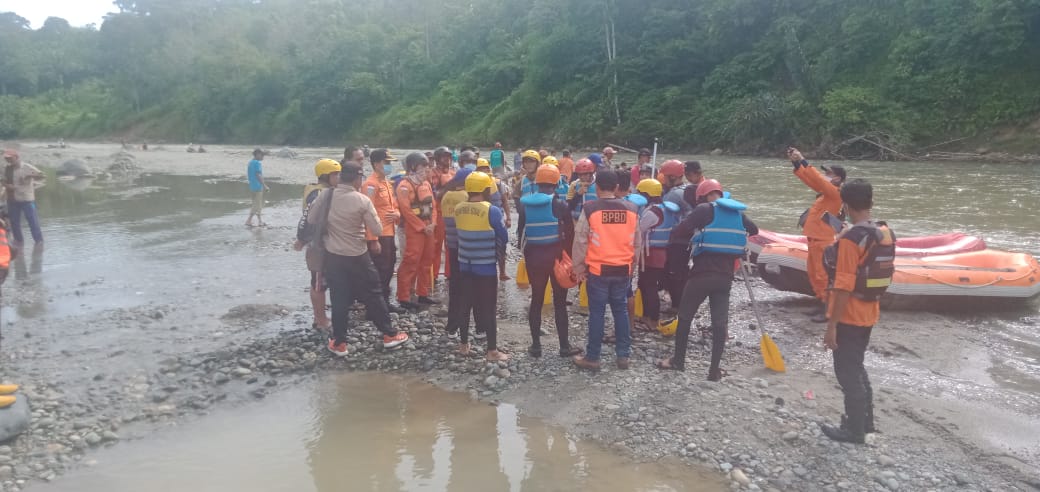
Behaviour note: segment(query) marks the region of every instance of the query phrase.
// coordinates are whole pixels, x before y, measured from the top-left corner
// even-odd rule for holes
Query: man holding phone
[[[823,323],[827,321],[826,310],[828,277],[823,265],[823,254],[825,249],[834,242],[834,238],[837,232],[830,223],[834,218],[840,218],[842,207],[840,188],[846,178],[846,171],[842,166],[821,167],[827,175],[822,174],[808,163],[796,148],[790,147],[787,151],[787,156],[794,168],[794,175],[818,194],[811,207],[804,213],[800,222],[803,234],[807,237],[808,243],[807,272],[814,294],[820,302],[819,308],[810,314],[813,322]]]

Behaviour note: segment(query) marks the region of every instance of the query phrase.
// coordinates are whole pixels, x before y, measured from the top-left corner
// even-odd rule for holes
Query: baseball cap
[[[370,161],[376,163],[374,162],[391,161],[397,161],[398,159],[390,154],[388,150],[389,149],[382,148],[371,151],[370,156]]]
[[[843,166],[833,165],[835,166],[827,166],[821,165],[820,168],[826,172],[829,172],[839,177],[843,182],[847,177],[847,173]]]
[[[603,168],[603,156],[597,153],[593,153],[586,157],[596,165],[597,169]]]
[[[608,146],[602,150],[602,154],[615,154],[616,152],[612,147]]]
[[[3,153],[3,157],[5,158],[10,157],[17,157],[19,154],[17,150],[13,149],[5,149]]]

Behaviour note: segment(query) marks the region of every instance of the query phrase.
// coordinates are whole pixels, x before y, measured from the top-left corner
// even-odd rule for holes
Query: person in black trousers
[[[689,335],[694,316],[705,299],[709,299],[712,331],[712,348],[711,361],[707,379],[711,381],[719,381],[723,375],[720,365],[728,334],[728,316],[730,293],[735,271],[735,262],[743,255],[747,236],[758,234],[758,227],[740,211],[736,211],[728,205],[744,206],[733,200],[722,200],[722,186],[715,180],[706,180],[699,185],[696,193],[698,201],[705,202],[697,206],[691,214],[672,230],[672,239],[681,239],[691,244],[694,257],[688,281],[684,289],[679,315],[674,356],[657,363],[660,369],[684,370]]]
[[[519,234],[518,247],[523,251],[532,293],[529,309],[529,321],[532,343],[528,350],[529,355],[536,358],[542,355],[541,340],[542,310],[546,288],[551,285],[553,295],[554,315],[559,341],[559,355],[564,358],[580,354],[582,350],[571,346],[569,342],[569,324],[567,308],[567,290],[560,285],[553,273],[555,261],[562,257],[564,251],[571,251],[574,234],[574,222],[567,203],[554,195],[560,178],[559,168],[551,165],[542,165],[537,170],[535,180],[539,192],[523,197],[520,201],[518,230]]]

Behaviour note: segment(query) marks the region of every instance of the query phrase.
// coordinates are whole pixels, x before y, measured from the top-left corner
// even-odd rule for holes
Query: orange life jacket
[[[635,236],[637,232],[639,219],[636,205],[623,200],[613,199],[603,199],[587,204],[583,210],[590,228],[590,234],[586,262],[591,273],[598,276],[614,276],[631,275],[632,264],[635,253]]]

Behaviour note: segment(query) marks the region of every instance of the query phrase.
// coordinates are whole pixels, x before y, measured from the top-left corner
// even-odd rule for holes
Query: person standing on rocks
[[[265,183],[262,170],[262,161],[264,158],[264,151],[258,148],[253,151],[253,158],[249,163],[247,169],[247,176],[250,190],[252,193],[252,205],[249,217],[246,222],[246,226],[253,227],[253,217],[256,217],[260,227],[266,226],[262,219],[261,215],[264,202],[264,192],[269,191],[269,187]]]
[[[440,210],[440,203],[436,198],[437,194],[453,177],[456,172],[452,165],[451,151],[445,145],[436,149],[433,153],[434,167],[431,171],[428,179],[435,196],[435,210]],[[437,213],[437,217],[434,239],[434,258],[433,262],[434,280],[440,275],[442,258],[445,253],[444,243],[445,239],[445,224],[442,216]],[[450,264],[445,270],[445,277],[450,277]]]
[[[606,169],[615,170],[617,169],[612,159],[616,153],[615,149],[611,146],[607,146],[602,150],[603,160],[604,160],[603,165]]]
[[[866,180],[854,179],[844,184],[839,193],[853,226],[841,234],[836,242],[824,250],[824,262],[829,279],[830,289],[828,299],[828,324],[823,344],[833,352],[834,370],[844,395],[845,414],[840,427],[822,425],[822,431],[830,438],[840,442],[864,443],[866,433],[876,433],[871,385],[864,364],[864,358],[873,327],[879,319],[879,299],[890,284],[894,271],[895,235],[884,222],[876,222],[871,218],[872,201],[872,186]]]
[[[459,272],[462,282],[462,319],[467,319],[472,311],[477,330],[486,333],[487,346],[486,359],[491,362],[505,361],[509,359],[508,355],[497,349],[497,304],[498,284],[496,252],[496,242],[508,242],[508,232],[505,227],[502,210],[490,203],[492,179],[487,173],[473,172],[465,180],[465,189],[468,194],[468,201],[457,205],[454,211],[459,243]],[[468,341],[468,322],[461,325],[461,337],[460,354],[467,355],[470,349]]]
[[[437,212],[434,207],[434,194],[427,177],[430,163],[423,153],[414,152],[405,157],[405,169],[408,174],[397,186],[397,200],[400,213],[403,219],[405,231],[405,249],[398,272],[397,299],[402,307],[415,310],[425,305],[438,304],[429,297],[432,284],[432,268],[435,256],[434,239]],[[417,304],[410,301],[413,290],[417,296]]]
[[[601,172],[597,177],[597,191],[599,199],[584,206],[576,227],[573,251],[573,267],[579,281],[585,281],[589,300],[589,322],[586,355],[573,358],[577,367],[596,371],[600,369],[600,352],[603,341],[606,306],[611,307],[615,327],[616,345],[616,362],[619,369],[628,369],[631,346],[630,322],[627,301],[638,253],[642,243],[638,225],[639,219],[636,205],[628,201],[615,198],[619,180],[616,172]]]
[[[35,198],[35,189],[43,184],[46,178],[44,174],[37,168],[30,164],[22,162],[18,151],[14,149],[6,149],[3,154],[4,159],[7,163],[4,173],[4,183],[7,201],[7,208],[16,249],[21,249],[25,243],[21,223],[23,214],[28,223],[35,246],[40,252],[44,241],[39,221]]]
[[[642,176],[642,167],[645,166],[649,167],[652,156],[651,150],[644,148],[639,149],[637,158],[638,160],[637,164],[630,169],[631,182],[632,188],[629,192],[636,192],[635,186],[644,179],[652,178],[654,176]]]
[[[380,253],[380,241],[368,241],[365,233],[382,229],[382,223],[371,200],[359,191],[364,177],[361,167],[351,161],[342,167],[340,183],[320,196],[315,211],[308,216],[308,223],[316,226],[318,243],[314,246],[324,249],[323,269],[331,292],[333,333],[328,342],[328,349],[337,356],[348,356],[346,336],[351,308],[355,301],[361,301],[365,306],[367,318],[383,333],[383,348],[395,348],[405,343],[410,337],[392,326],[387,305],[384,299],[377,272],[368,253]]]
[[[532,293],[529,309],[529,324],[532,342],[527,352],[533,357],[542,357],[541,340],[542,310],[546,288],[551,285],[552,290],[555,322],[559,339],[559,355],[564,358],[581,354],[581,350],[570,346],[568,330],[569,324],[567,309],[567,289],[561,286],[553,273],[554,263],[573,247],[574,225],[567,203],[554,196],[560,179],[560,172],[555,166],[544,164],[537,169],[535,180],[540,192],[522,198],[519,210],[518,245],[524,255]]]
[[[344,152],[344,157],[340,164],[344,164],[347,162],[354,162],[363,168],[365,163],[366,156],[366,152],[359,148],[354,146],[347,146]]]
[[[459,243],[454,211],[458,204],[468,201],[469,196],[464,189],[466,179],[472,171],[466,168],[461,168],[454,176],[438,193],[441,215],[444,219],[445,227],[445,245],[447,250],[448,266],[450,272],[459,272]],[[448,278],[448,317],[444,328],[450,335],[458,332],[462,323],[469,324],[469,313],[466,313],[466,318],[462,320],[462,279],[460,275],[453,275]]]
[[[339,182],[341,167],[339,162],[329,159],[321,159],[315,166],[315,174],[318,179],[317,183],[307,184],[304,189],[303,214],[297,227],[297,239],[294,245],[294,250],[299,251],[311,242],[314,228],[308,226],[308,218],[311,205],[324,190],[336,187]],[[331,323],[326,314],[326,283],[324,279],[324,273],[309,262],[308,266],[311,275],[310,286],[310,295],[314,317],[312,328],[324,331],[330,331]]]
[[[679,222],[679,208],[674,204],[662,201],[663,187],[659,180],[648,179],[637,183],[637,192],[650,204],[641,215],[640,230],[647,230],[647,239],[644,252],[641,256],[642,267],[639,276],[638,286],[643,299],[644,313],[643,322],[649,331],[656,328],[660,319],[661,305],[659,292],[664,283],[667,246],[673,229]]]
[[[565,149],[562,153],[562,157],[559,160],[559,167],[562,179],[569,184],[574,173],[575,162],[572,157],[570,150]]]
[[[367,230],[368,241],[376,241],[380,244],[379,253],[372,252],[371,256],[378,272],[383,295],[390,312],[401,313],[402,309],[390,303],[390,286],[397,258],[397,249],[395,241],[396,228],[401,219],[392,183],[388,177],[393,171],[393,162],[397,160],[385,149],[376,149],[370,153],[372,173],[363,185],[363,192],[373,202],[383,227],[379,230]],[[354,153],[361,153],[359,149]]]
[[[688,161],[684,163],[677,160],[669,160],[662,164],[659,174],[664,190],[663,201],[680,207],[679,219],[684,221],[698,204],[697,197],[697,188],[704,179],[701,163],[697,161]],[[671,302],[670,311],[677,312],[689,274],[690,245],[688,239],[675,238],[675,240],[670,240],[667,246],[666,257],[666,275],[669,295]]]
[[[525,196],[532,195],[538,191],[538,187],[534,181],[537,170],[541,163],[542,158],[538,151],[532,150],[525,150],[522,155],[522,166],[521,171],[522,177],[519,183],[519,188],[514,195],[520,200]]]
[[[730,292],[734,277],[734,262],[744,256],[748,236],[758,234],[758,227],[742,213],[747,207],[741,202],[728,198],[724,198],[721,184],[712,178],[699,184],[696,193],[698,200],[703,202],[695,208],[691,215],[674,227],[671,237],[691,243],[693,263],[680,305],[674,355],[657,363],[660,369],[684,370],[689,335],[694,316],[705,299],[709,300],[712,331],[712,349],[710,366],[707,377],[708,381],[718,381],[725,375],[720,365],[728,334],[728,317]]]
[[[798,222],[808,240],[808,254],[806,262],[807,273],[814,293],[820,303],[817,310],[809,313],[813,322],[826,323],[827,287],[828,283],[827,274],[823,266],[823,252],[829,245],[833,244],[836,231],[829,223],[829,218],[837,219],[841,214],[842,202],[839,190],[847,175],[842,166],[823,167],[827,173],[826,177],[807,162],[799,151],[792,147],[787,150],[788,157],[794,167],[794,175],[816,192],[817,196],[813,204],[804,214]]]

